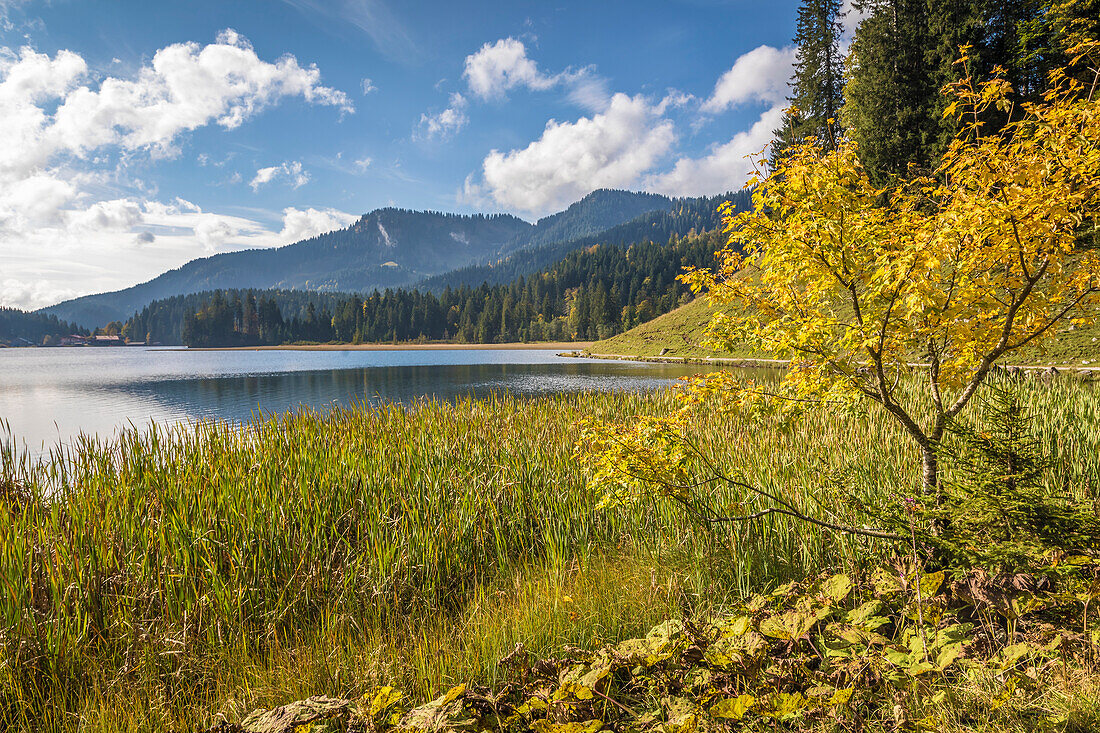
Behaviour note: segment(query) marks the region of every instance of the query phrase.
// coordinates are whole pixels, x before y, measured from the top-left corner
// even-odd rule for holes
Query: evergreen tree
[[[831,149],[835,147],[840,136],[839,115],[843,100],[843,60],[840,52],[841,20],[840,0],[803,0],[799,11],[794,42],[797,47],[795,71],[790,83],[792,94],[788,99],[793,109],[786,117],[783,127],[777,130],[772,149],[773,161],[781,157],[786,148],[808,137],[813,137]]]
[[[850,136],[859,146],[860,159],[873,179],[880,183],[908,174],[910,166],[927,171],[931,165],[939,128],[935,116],[937,89],[929,68],[926,52],[929,45],[928,0],[857,0],[855,7],[866,15],[856,32],[850,54],[843,120]]]
[[[971,47],[971,54],[978,65],[971,70],[977,78],[986,78],[991,70],[984,60],[982,50],[985,39],[985,18],[988,13],[989,0],[928,0],[928,37],[925,58],[931,84],[930,122],[933,129],[929,142],[931,159],[935,160],[941,157],[958,129],[954,116],[944,117],[943,113],[950,101],[940,90],[964,77],[965,71],[957,62],[960,56],[960,47]]]

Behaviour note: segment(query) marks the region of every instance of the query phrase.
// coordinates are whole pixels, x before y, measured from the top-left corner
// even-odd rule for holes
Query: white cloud
[[[485,44],[477,52],[466,57],[464,76],[472,93],[484,99],[503,97],[507,91],[517,86],[524,86],[537,91],[552,88],[558,81],[558,77],[544,75],[538,69],[536,63],[527,57],[525,45],[519,40],[510,37]]]
[[[304,170],[300,161],[287,161],[278,166],[267,167],[258,169],[249,184],[253,191],[257,191],[261,186],[269,183],[279,178],[286,178],[292,187],[296,189],[309,182],[310,176],[308,172]]]
[[[775,130],[781,126],[797,49],[793,47],[776,48],[762,45],[738,57],[731,68],[718,79],[710,97],[700,104],[700,111],[706,114],[715,114],[747,104],[764,104],[768,106],[751,128],[738,133],[726,143],[712,145],[706,155],[694,158],[684,157],[678,159],[671,170],[650,174],[644,183],[647,189],[675,196],[712,195],[742,188],[755,171],[754,158],[771,142]],[[685,104],[690,99],[673,92],[662,102],[674,106]]]
[[[373,161],[371,157],[368,156],[354,161],[353,164],[359,172],[365,172],[369,168]]]
[[[610,104],[611,94],[606,80],[591,73],[587,70],[583,70],[574,74],[566,75],[570,88],[567,95],[570,101],[584,109],[592,111],[603,111]]]
[[[695,196],[712,195],[741,189],[754,172],[753,156],[757,155],[771,141],[774,130],[780,126],[783,116],[783,108],[777,105],[764,112],[756,123],[747,131],[740,132],[726,143],[714,146],[707,156],[699,158],[680,158],[671,171],[649,176],[645,183],[645,189],[673,196]]]
[[[78,296],[78,291],[53,281],[42,279],[28,279],[6,278],[0,284],[0,306],[17,307],[30,310],[54,304]]]
[[[858,9],[852,0],[844,0],[841,7],[842,18],[841,23],[843,29],[841,40],[841,50],[845,55],[859,25],[869,14],[869,9]]]
[[[795,49],[760,46],[738,57],[731,68],[720,77],[706,101],[673,89],[655,104],[643,96],[616,94],[602,112],[573,122],[549,121],[541,137],[526,147],[505,153],[494,149],[484,160],[480,174],[468,176],[458,198],[476,204],[492,203],[514,211],[539,215],[559,209],[598,187],[641,188],[677,196],[713,195],[742,188],[755,170],[751,157],[766,147],[782,120],[788,81],[792,73]],[[752,127],[694,157],[681,154],[669,168],[662,166],[678,137],[671,116],[673,110],[692,108],[709,115],[747,104],[767,106]],[[481,49],[496,52],[500,67],[517,69],[515,73],[467,75],[471,87],[499,94],[527,79],[551,79],[523,61],[522,46],[498,43]]]
[[[354,111],[345,93],[322,85],[316,66],[302,67],[292,55],[270,62],[262,61],[244,38],[228,29],[212,44],[179,43],[164,47],[132,77],[94,79],[81,55],[63,50],[51,56],[26,47],[16,51],[0,47],[0,270],[3,274],[0,304],[32,309],[85,293],[116,289],[147,279],[205,253],[285,244],[285,237],[310,228],[285,211],[281,232],[251,219],[202,211],[197,205],[178,199],[167,203],[149,199],[156,191],[122,175],[138,156],[161,157],[175,154],[182,135],[210,124],[233,130],[267,107],[289,98]],[[276,167],[292,186],[302,186],[309,178],[297,161]],[[311,217],[313,221],[341,221],[337,211],[325,210]],[[199,164],[225,165],[203,156]],[[120,195],[120,183],[133,193]]]
[[[304,210],[289,207],[283,210],[283,228],[279,235],[281,241],[288,244],[316,236],[320,234],[344,228],[355,222],[359,217],[332,208],[320,209],[309,208]]]
[[[469,103],[462,94],[456,92],[451,94],[448,107],[440,113],[433,115],[422,114],[417,137],[424,139],[440,138],[445,139],[460,131],[469,121],[465,111]]]
[[[676,138],[672,123],[659,117],[644,97],[616,94],[605,112],[571,122],[549,121],[541,137],[523,149],[503,153],[494,149],[483,161],[481,184],[468,178],[463,196],[468,200],[473,201],[486,197],[507,208],[539,215],[561,208],[593,190],[603,187],[628,187],[633,185],[665,155]]]
[[[747,102],[761,102],[773,105],[783,104],[788,92],[788,83],[793,73],[796,49],[792,47],[777,48],[764,45],[738,57],[731,69],[724,73],[715,85],[712,95],[702,104],[702,112],[715,114]]]
[[[377,88],[374,84],[371,78],[363,78],[361,84],[362,93],[365,95],[369,94],[377,90]]]
[[[7,181],[6,185],[0,187],[0,236],[38,228],[59,225],[63,220],[63,208],[73,202],[77,194],[75,185],[48,173],[36,173],[22,178]]]
[[[71,51],[60,51],[53,59],[26,46],[17,54],[9,53],[0,63],[0,175],[24,175],[64,154],[81,159],[107,146],[164,156],[173,154],[178,136],[211,123],[233,130],[262,109],[288,97],[301,97],[310,103],[335,106],[348,113],[354,110],[345,93],[320,85],[320,71],[315,67],[303,67],[290,55],[271,63],[260,60],[246,40],[230,29],[220,33],[216,43],[202,47],[194,43],[173,44],[156,52],[150,65],[143,67],[134,79],[104,78],[96,88],[83,84],[88,74],[85,60]]]
[[[42,307],[84,294],[107,291],[144,281],[199,256],[244,249],[284,245],[350,225],[359,217],[332,208],[283,209],[279,230],[246,218],[207,212],[189,201],[178,199],[168,203],[128,199],[103,202],[65,216],[55,227],[34,229],[22,233],[17,248],[0,244],[0,256],[4,261],[4,279],[0,284],[0,305],[30,309]],[[118,259],[124,253],[127,267],[124,273],[119,272]],[[119,236],[139,228],[136,233]]]
[[[16,26],[12,21],[13,11],[20,10],[23,6],[28,4],[31,0],[0,0],[0,29],[7,31],[11,30]]]
[[[126,199],[116,199],[97,202],[86,209],[67,212],[69,225],[72,229],[87,231],[128,231],[142,220],[142,207],[138,202]]]
[[[595,75],[591,67],[576,69],[570,68],[556,74],[546,74],[539,70],[537,63],[528,57],[523,41],[510,37],[491,43],[486,43],[476,52],[466,57],[463,75],[471,94],[484,100],[504,98],[509,90],[520,86],[536,91],[544,91],[560,85],[567,87],[569,100],[581,107],[595,111],[601,111],[609,105],[610,97],[605,80]]]

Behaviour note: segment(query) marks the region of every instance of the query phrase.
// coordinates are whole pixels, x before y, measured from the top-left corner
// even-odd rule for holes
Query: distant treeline
[[[73,334],[88,335],[88,331],[64,321],[60,321],[56,316],[24,311],[7,307],[0,307],[0,344],[13,345],[32,343],[36,345],[51,345],[64,336]]]
[[[276,344],[296,342],[404,342],[422,340],[452,340],[464,343],[500,343],[513,341],[588,340],[610,336],[671,310],[691,297],[686,287],[675,279],[685,266],[711,266],[723,240],[718,230],[682,238],[674,235],[667,245],[648,242],[622,247],[599,245],[571,252],[550,268],[504,285],[446,287],[438,294],[417,290],[387,290],[363,296],[282,291],[220,291],[153,302],[124,326],[124,333],[145,333],[152,341],[181,342],[189,346],[219,346]]]
[[[134,315],[122,326],[122,333],[126,338],[164,344],[179,345],[184,343],[183,328],[189,316],[194,316],[218,299],[226,301],[233,309],[233,318],[245,323],[244,307],[250,302],[252,310],[247,321],[255,320],[258,328],[262,320],[264,339],[258,343],[278,343],[295,340],[292,332],[286,330],[303,321],[316,320],[322,312],[331,315],[339,304],[352,296],[347,293],[342,293],[273,289],[263,290],[228,289],[206,291],[156,300]],[[239,319],[237,312],[237,303],[241,305]]]

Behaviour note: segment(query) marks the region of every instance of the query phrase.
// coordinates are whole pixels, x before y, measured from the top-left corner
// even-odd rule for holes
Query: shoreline
[[[584,350],[559,352],[558,356],[573,358],[586,358],[653,363],[713,365],[750,368],[783,368],[790,364],[788,360],[742,357],[698,357],[625,355],[598,353],[591,353]]]
[[[747,368],[768,368],[783,369],[789,364],[789,360],[759,358],[654,356],[649,356],[591,353],[582,349],[562,352],[557,356],[575,358],[584,358],[655,363],[714,365]],[[1100,372],[1100,366],[1061,364],[1047,365],[1021,364],[1019,365],[1002,365],[1000,369],[1034,372],[1048,372],[1052,369],[1059,373],[1068,374],[1091,374]],[[927,364],[916,363],[910,366],[927,368]]]
[[[594,342],[513,342],[500,344],[419,343],[407,344],[303,344],[226,347],[205,347],[195,348],[179,347],[173,350],[199,352],[204,351],[368,351],[465,350],[543,350],[584,349]]]

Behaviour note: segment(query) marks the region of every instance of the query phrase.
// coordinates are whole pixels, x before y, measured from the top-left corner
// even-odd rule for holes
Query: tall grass
[[[496,659],[518,641],[541,651],[560,643],[589,644],[632,633],[684,607],[696,608],[814,568],[855,558],[869,548],[778,518],[768,524],[707,530],[695,527],[671,505],[641,505],[598,513],[572,450],[579,422],[588,416],[612,421],[671,409],[674,397],[662,394],[584,394],[527,400],[509,397],[258,417],[242,429],[215,422],[126,433],[112,441],[85,440],[36,462],[7,448],[0,457],[0,726],[66,730],[175,729],[208,725],[218,709],[232,716],[259,704],[312,693],[357,694],[376,682],[401,682],[408,691],[427,696],[459,678],[492,681]],[[819,413],[788,429],[727,415],[710,417],[693,427],[701,444],[715,459],[762,484],[780,488],[804,507],[849,521],[865,521],[852,505],[822,505],[830,476],[868,498],[916,478],[914,451],[889,419]],[[1042,415],[1043,441],[1060,462],[1050,489],[1100,489],[1100,402],[1095,391],[1069,382],[1029,389],[1028,399]],[[718,505],[742,498],[720,494]]]

